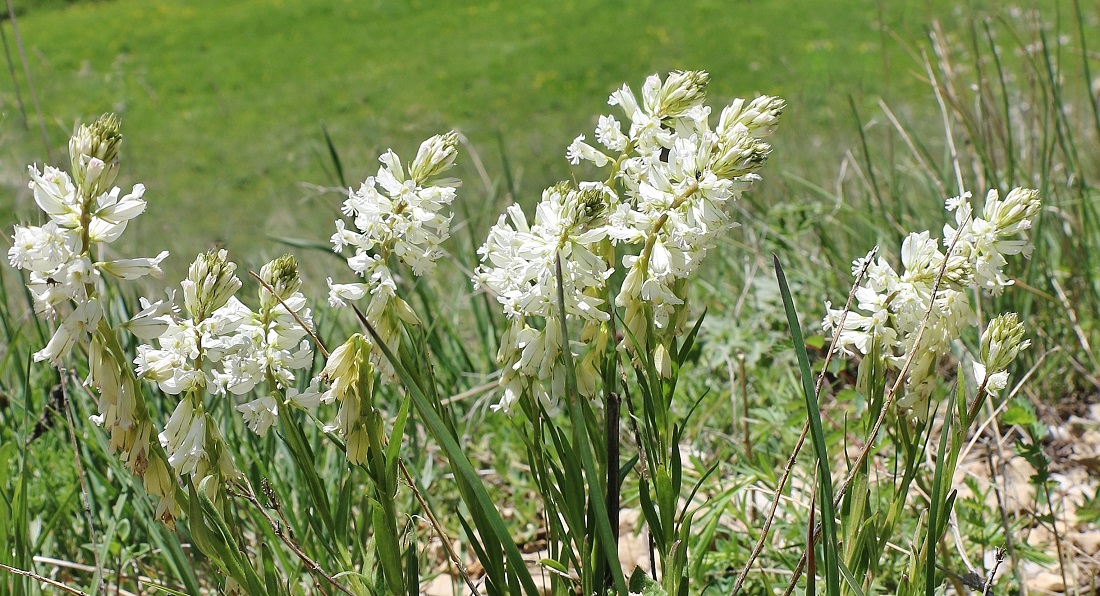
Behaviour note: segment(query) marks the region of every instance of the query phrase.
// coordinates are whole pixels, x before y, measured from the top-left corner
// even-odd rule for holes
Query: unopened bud
[[[410,167],[410,178],[418,185],[452,167],[457,155],[458,135],[452,131],[445,134],[433,136],[422,143],[414,160]]]
[[[772,134],[776,128],[787,103],[781,98],[772,96],[761,96],[746,104],[745,100],[737,99],[723,110],[716,131],[720,136],[725,137],[735,133],[736,129],[742,129],[754,138],[760,138]]]
[[[196,321],[206,320],[215,310],[225,305],[242,284],[234,273],[237,265],[227,260],[227,250],[210,250],[199,255],[189,268],[187,279],[181,282],[184,295],[184,303],[187,310]]]
[[[706,88],[709,82],[709,74],[704,71],[674,71],[669,74],[660,90],[658,98],[658,114],[665,116],[678,116],[690,108],[698,106],[704,102],[706,94]]]
[[[120,121],[115,114],[105,114],[90,125],[82,124],[71,137],[69,145],[73,179],[81,190],[85,198],[95,198],[107,191],[113,183],[119,169],[119,155],[122,139],[120,128]]]
[[[265,311],[273,309],[278,304],[280,300],[284,301],[288,299],[299,289],[301,285],[296,258],[292,255],[286,254],[264,265],[260,271],[260,277],[266,286],[260,288],[259,293],[261,306]]]
[[[1024,340],[1024,325],[1019,321],[1017,313],[1006,313],[990,321],[989,325],[981,338],[979,357],[990,375],[1006,370],[1017,356],[1020,350],[1025,349],[1030,345],[1030,340]]]

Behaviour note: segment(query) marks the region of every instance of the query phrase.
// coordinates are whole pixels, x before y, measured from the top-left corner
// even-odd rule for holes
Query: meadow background
[[[1044,2],[835,0],[652,2],[359,2],[350,0],[114,1],[13,0],[41,117],[39,121],[9,20],[2,21],[15,73],[0,77],[0,225],[38,220],[26,182],[27,163],[66,163],[65,144],[75,125],[112,110],[121,116],[125,138],[119,186],[144,183],[149,209],[115,248],[127,256],[169,249],[168,280],[178,279],[197,251],[225,245],[243,268],[254,268],[291,247],[303,261],[308,294],[320,303],[325,274],[344,265],[314,249],[325,246],[345,190],[377,171],[376,156],[389,147],[410,157],[421,139],[454,128],[467,139],[455,173],[466,182],[458,197],[451,283],[437,284],[437,316],[453,325],[450,342],[474,341],[463,362],[455,355],[455,394],[487,380],[495,347],[462,327],[476,301],[461,280],[496,213],[513,200],[530,207],[547,185],[572,177],[564,149],[577,134],[589,135],[611,92],[625,82],[638,89],[645,75],[698,68],[711,73],[710,106],[760,94],[779,95],[789,103],[763,181],[738,207],[743,228],[733,233],[697,283],[698,305],[710,307],[696,385],[714,391],[691,433],[700,464],[723,459],[717,495],[727,495],[741,528],[754,528],[761,508],[736,490],[773,483],[805,418],[768,257],[774,251],[785,261],[810,334],[818,333],[823,301],[843,302],[851,282],[850,261],[879,243],[894,256],[905,231],[941,228],[943,200],[955,186],[942,113],[927,68],[956,86],[947,108],[972,191],[1032,184],[1042,190],[1055,217],[1038,234],[1036,258],[1015,270],[1025,290],[996,302],[999,308],[1023,312],[1036,344],[1013,376],[1030,378],[1009,409],[1023,427],[1040,420],[1064,431],[1044,454],[1055,470],[1075,474],[1075,526],[1084,535],[1098,514],[1096,468],[1072,464],[1064,443],[1095,431],[1097,314],[1097,194],[1090,181],[1100,174],[1095,108],[1100,9],[1095,3]],[[76,561],[88,547],[80,535],[64,536],[82,509],[63,423],[27,449],[38,554]],[[1050,545],[1026,535],[1043,524],[1016,512],[1011,524],[988,504],[990,493],[973,486],[973,507],[963,507],[964,531],[986,554],[1016,532],[1031,573],[1062,577]],[[497,472],[501,492],[525,477],[508,463],[523,453],[515,425],[493,416],[480,396],[460,412],[472,457]],[[36,393],[26,409],[18,401],[21,358],[9,329],[0,399],[0,439],[25,441],[49,397]],[[707,565],[695,571],[718,593],[727,591],[756,534],[711,530]],[[110,555],[178,585],[196,576],[153,555],[163,530],[134,521],[133,541],[119,540]],[[96,514],[106,527],[128,514],[127,489],[103,478]],[[1053,502],[1040,461],[1009,456],[1037,501]],[[536,541],[536,515],[521,493],[504,495],[514,506],[509,519]],[[805,512],[793,511],[776,530],[794,540],[805,533]],[[765,555],[780,584],[797,551]],[[15,450],[0,448],[1,485],[17,475]],[[431,478],[431,452],[416,452],[412,468]],[[1082,570],[1095,562],[1096,550],[1079,547]],[[730,396],[744,392],[750,415],[741,414]],[[1016,157],[1000,129],[1016,133]],[[832,421],[834,437],[843,440],[843,418]],[[17,287],[15,272],[3,271],[8,289]]]
[[[856,133],[848,98],[869,111],[880,96],[929,110],[935,103],[905,45],[918,43],[933,18],[955,23],[966,14],[1004,12],[997,3],[847,1],[823,5],[817,2],[571,2],[360,2],[348,0],[181,2],[125,1],[25,4],[21,27],[52,150],[60,155],[75,123],[111,110],[124,118],[127,163],[122,182],[144,182],[156,219],[127,238],[139,246],[168,245],[179,264],[216,241],[245,254],[272,250],[272,236],[326,238],[338,197],[321,197],[311,185],[338,186],[322,130],[339,152],[347,185],[356,184],[376,169],[375,157],[389,147],[406,154],[430,134],[456,128],[476,147],[492,180],[510,176],[509,190],[528,199],[569,174],[563,148],[578,134],[590,131],[610,92],[626,81],[636,85],[648,74],[691,67],[712,73],[711,96],[715,101],[756,94],[782,95],[789,103],[786,137],[776,139],[776,166],[816,177],[833,172]],[[21,68],[15,69],[32,122],[24,131],[9,78],[2,89],[4,158],[0,181],[16,200],[4,203],[0,221],[9,224],[34,207],[23,184],[25,163],[44,161],[45,155]],[[463,159],[459,176],[470,181],[480,180],[469,159]],[[476,206],[490,199],[470,190],[465,203]]]

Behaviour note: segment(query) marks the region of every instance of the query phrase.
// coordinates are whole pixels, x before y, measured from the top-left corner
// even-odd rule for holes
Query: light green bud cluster
[[[1016,358],[1020,350],[1026,349],[1030,344],[1030,340],[1024,339],[1024,324],[1018,320],[1018,314],[1009,312],[991,320],[981,339],[979,356],[982,363],[986,366],[988,373],[992,374],[1006,370]]]
[[[691,108],[701,105],[706,96],[706,88],[709,83],[709,73],[702,71],[673,71],[668,76],[661,87],[657,97],[657,108],[655,112],[660,115],[674,117],[679,115]]]
[[[267,287],[260,287],[259,294],[261,308],[266,311],[273,309],[281,301],[286,301],[300,288],[302,283],[299,274],[297,260],[292,254],[286,254],[264,265],[260,271],[260,278]]]
[[[189,267],[187,279],[180,283],[183,290],[185,307],[196,322],[203,321],[219,308],[225,305],[228,301],[243,284],[235,275],[236,265],[227,259],[227,250],[211,250],[201,253]]]
[[[410,167],[410,178],[418,185],[450,168],[453,164],[457,155],[458,135],[452,131],[447,133],[434,136],[422,143],[414,160]]]
[[[73,177],[76,184],[82,191],[85,199],[93,199],[108,191],[116,178],[119,167],[119,156],[122,140],[119,118],[113,114],[105,114],[91,124],[82,124],[70,139],[69,146]]]

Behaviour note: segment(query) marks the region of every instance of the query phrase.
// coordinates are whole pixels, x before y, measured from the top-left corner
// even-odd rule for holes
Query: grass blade
[[[813,444],[818,464],[822,533],[826,589],[828,596],[839,596],[840,592],[837,539],[833,506],[833,492],[829,461],[819,405],[805,342],[798,319],[792,296],[778,256],[773,256],[775,270],[800,370],[804,396],[806,401]],[[813,551],[812,539],[808,550]]]

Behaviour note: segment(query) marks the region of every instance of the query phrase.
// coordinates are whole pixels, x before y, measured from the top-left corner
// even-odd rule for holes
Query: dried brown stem
[[[462,563],[452,545],[451,541],[416,485],[403,460],[399,459],[398,464],[412,492],[427,516],[430,523],[437,534],[453,565],[471,591],[472,596],[481,596],[476,585],[469,576],[466,568]]]
[[[239,482],[236,487],[240,490],[239,495],[244,497],[256,508],[269,524],[276,535],[306,566],[310,572],[320,575],[326,579],[333,587],[350,596],[356,596],[350,590],[338,582],[335,577],[325,572],[321,566],[311,558],[289,537],[284,529],[284,525],[272,518],[256,497],[252,487],[244,482]]]
[[[59,589],[69,594],[73,594],[81,596],[90,596],[89,594],[77,589],[65,585],[52,579],[33,572],[23,570],[0,563],[0,569],[38,581]]]

